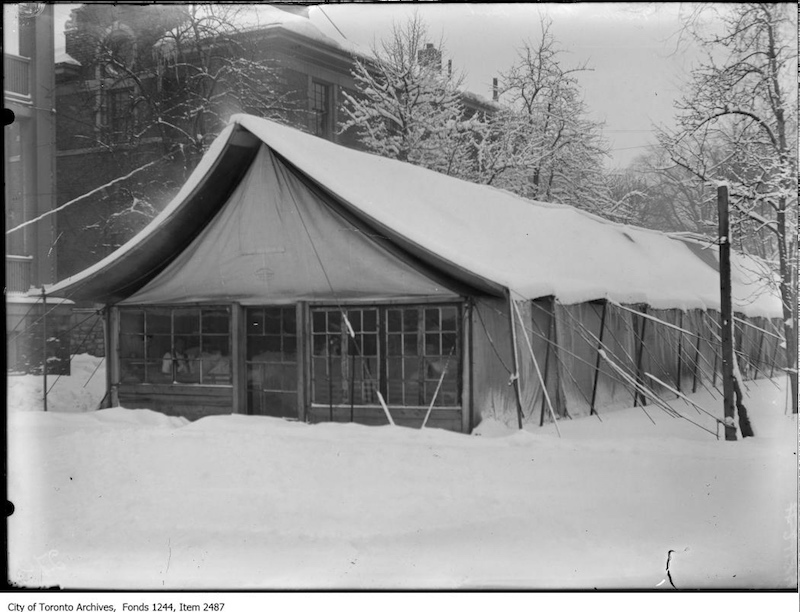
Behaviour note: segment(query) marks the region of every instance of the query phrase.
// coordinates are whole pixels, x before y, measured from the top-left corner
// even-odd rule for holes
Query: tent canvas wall
[[[569,207],[531,202],[499,190],[454,179],[421,168],[345,148],[263,119],[238,114],[214,143],[179,194],[145,230],[108,258],[51,288],[51,295],[102,302],[108,314],[111,401],[192,417],[231,412],[323,420],[420,425],[432,404],[428,424],[466,432],[487,416],[535,423],[587,414],[668,393],[665,382],[679,390],[715,383],[717,333],[714,312],[720,303],[715,251],[665,234],[611,223]],[[764,282],[759,262],[739,256],[734,260],[734,296],[741,327],[739,347],[749,376],[774,368],[778,334],[769,331],[770,320],[780,315],[780,302]]]

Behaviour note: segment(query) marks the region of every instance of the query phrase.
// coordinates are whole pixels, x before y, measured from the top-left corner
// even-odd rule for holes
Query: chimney
[[[499,100],[498,78],[494,77],[492,83],[492,100],[496,102]]]
[[[427,43],[424,49],[418,50],[417,61],[423,66],[435,68],[436,70],[441,71],[442,65],[441,63],[442,59],[441,51],[436,48],[432,43]]]

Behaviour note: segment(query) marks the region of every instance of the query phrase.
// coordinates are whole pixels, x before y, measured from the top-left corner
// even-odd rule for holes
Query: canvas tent
[[[51,288],[50,295],[103,303],[107,315],[110,398],[127,407],[148,407],[192,418],[230,412],[323,420],[430,425],[468,432],[488,415],[512,422],[539,422],[601,412],[616,405],[657,401],[657,396],[717,385],[719,362],[719,280],[715,248],[648,230],[611,223],[570,207],[528,201],[509,193],[350,149],[259,118],[238,114],[218,137],[179,194],[145,230],[105,260]],[[779,300],[765,279],[763,264],[738,254],[733,261],[734,310],[737,314],[737,349],[743,376],[768,376],[780,364]]]

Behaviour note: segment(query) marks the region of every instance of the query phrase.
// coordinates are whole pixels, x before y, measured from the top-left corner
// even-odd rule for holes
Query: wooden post
[[[548,394],[545,380],[542,375],[535,356],[530,339],[525,328],[524,321],[518,308],[515,303],[511,302],[523,329],[523,335],[534,367],[540,384],[551,414],[552,419],[559,437],[561,437],[560,431],[557,420],[556,415]]]
[[[590,411],[590,416],[596,413],[595,406],[600,364],[602,345],[605,327],[605,322],[607,307],[607,301],[604,300],[601,318],[601,324],[599,334],[596,359],[594,376],[592,393]]]
[[[676,384],[676,388],[678,392],[682,392],[681,385],[681,374],[683,362],[682,359],[683,333],[682,331],[678,333],[677,365]],[[683,330],[683,311],[679,309],[679,322],[678,326]]]
[[[775,345],[772,352],[772,356],[770,360],[770,379],[774,378],[774,373],[777,356],[780,345],[780,339],[776,337],[775,341]]]
[[[462,394],[462,433],[471,433],[474,420],[473,363],[473,339],[474,327],[473,320],[474,302],[473,298],[468,298],[464,308],[464,324],[462,328],[462,356],[467,355],[462,364],[462,380],[461,384]]]
[[[355,348],[353,345],[351,350],[350,369],[350,387],[349,391],[350,395],[350,423],[354,422],[354,384],[355,372],[354,374],[355,366]],[[351,344],[355,344],[355,339],[350,338]]]
[[[697,333],[697,337],[695,347],[694,359],[693,368],[693,379],[692,392],[695,393],[697,389],[697,384],[699,364],[700,352],[700,343],[702,338],[701,334],[701,330],[698,326]]]
[[[733,321],[731,287],[730,241],[728,204],[728,188],[722,184],[717,191],[718,216],[719,224],[719,259],[720,281],[721,324],[722,356],[722,379],[723,385],[725,438],[728,442],[737,440],[736,429],[734,424],[735,410],[734,396],[733,345]]]
[[[644,345],[647,317],[641,317],[642,321],[638,347],[636,360],[636,382],[643,385],[644,383],[642,375],[642,360],[644,349]],[[638,399],[641,394],[642,406],[646,405],[646,399],[644,393],[637,388],[635,389],[634,400],[634,408],[638,403]]]
[[[332,357],[332,346],[331,339],[328,337],[326,329],[326,338],[327,344],[326,348],[327,352],[328,378],[329,406],[329,421],[333,423],[333,385],[332,374],[333,370]]]
[[[544,380],[546,385],[548,376],[551,347],[551,332],[553,324],[552,317],[550,323],[548,326],[548,330],[546,346],[546,351],[544,369]],[[546,405],[546,397],[543,389],[540,408],[540,426],[543,426],[543,418]]]
[[[233,386],[232,393],[232,414],[248,414],[248,375],[246,361],[247,356],[246,352],[247,334],[245,311],[238,302],[233,302],[230,307],[231,311],[230,327],[231,331],[231,378]]]
[[[762,349],[763,351],[764,334],[762,331],[759,335],[759,341],[755,361],[753,376],[753,380],[756,380],[759,372],[760,371],[759,366],[761,365]]]
[[[522,401],[519,380],[520,376],[517,349],[517,343],[515,327],[515,319],[513,299],[509,290],[507,293],[508,303],[509,320],[510,326],[512,347],[512,359],[514,374],[514,378],[512,382],[514,387],[517,406],[518,425],[519,429],[523,429],[523,414]]]
[[[555,314],[553,310],[551,310],[549,324],[548,322],[547,336],[547,340],[548,352],[551,345],[552,335],[552,331],[555,324]],[[540,413],[540,427],[542,427],[544,423],[544,419],[545,399],[543,394],[542,403]]]
[[[47,307],[46,294],[45,289],[42,285],[41,292],[41,297],[43,306],[42,323],[42,365],[43,387],[43,408],[44,412],[47,412],[47,394],[48,390],[47,385],[47,367],[48,363],[47,354],[47,327],[46,323]]]

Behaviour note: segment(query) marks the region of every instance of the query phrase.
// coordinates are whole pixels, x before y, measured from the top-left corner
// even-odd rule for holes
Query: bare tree
[[[795,318],[796,278],[797,161],[795,136],[797,132],[797,14],[790,4],[745,3],[730,5],[701,5],[687,18],[684,31],[705,49],[707,57],[692,73],[685,95],[677,104],[677,131],[662,130],[658,138],[674,163],[689,172],[696,180],[710,185],[725,180],[730,186],[733,226],[741,237],[740,245],[746,248],[756,242],[767,246],[766,254],[775,262],[783,308],[786,357],[792,390],[793,411],[797,413],[797,370]]]
[[[253,6],[222,4],[128,6],[103,4],[85,4],[74,10],[66,29],[67,51],[81,63],[80,74],[59,96],[59,120],[63,136],[61,147],[91,151],[92,164],[78,169],[86,178],[77,186],[85,192],[106,180],[125,175],[159,158],[163,162],[131,175],[130,179],[101,191],[77,207],[59,215],[59,229],[62,234],[62,261],[69,261],[71,253],[90,252],[94,260],[119,247],[150,221],[177,190],[232,113],[247,112],[289,123],[298,112],[282,82],[283,74],[272,61],[262,39],[257,10]],[[66,200],[82,194],[61,189]],[[78,266],[88,265],[84,254]]]
[[[560,49],[551,31],[552,21],[542,17],[539,42],[526,41],[518,51],[517,61],[501,77],[501,99],[507,110],[490,119],[479,143],[479,180],[500,186],[532,199],[565,203],[600,213],[611,205],[603,162],[608,147],[602,137],[602,124],[588,118],[577,77],[578,73],[589,70],[586,64],[565,68]]]
[[[383,156],[405,161],[450,175],[462,175],[465,149],[465,114],[460,92],[463,76],[443,67],[444,41],[431,42],[427,24],[416,14],[401,24],[395,23],[386,39],[372,45],[370,59],[356,58],[353,73],[357,91],[356,95],[345,94],[344,110],[348,118],[341,127],[342,131],[353,128],[361,145],[370,151]]]

